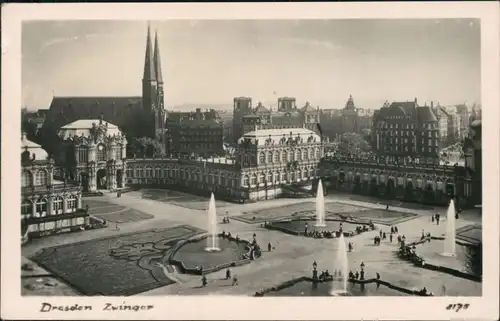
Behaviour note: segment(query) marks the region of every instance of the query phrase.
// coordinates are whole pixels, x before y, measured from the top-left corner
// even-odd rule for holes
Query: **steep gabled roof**
[[[260,114],[264,113],[268,113],[270,112],[269,109],[268,110],[265,106],[264,107],[260,101],[254,110],[254,113],[260,113]]]
[[[315,112],[318,110],[316,109],[315,108],[311,106],[309,102],[306,102],[306,103],[301,109],[302,112]]]
[[[148,25],[147,37],[146,42],[145,60],[144,67],[143,80],[148,81],[152,81],[156,80],[155,69],[153,58],[153,53],[151,37],[150,28]]]
[[[142,108],[142,97],[132,96],[130,97],[54,97],[51,104],[43,127],[48,126],[56,129],[80,119],[99,119],[102,114],[105,121],[115,124],[120,127],[125,125],[129,116],[138,109]]]
[[[416,109],[417,111],[417,119],[419,123],[428,122],[437,122],[437,120],[436,116],[430,106],[420,106]]]
[[[159,45],[158,34],[159,33],[155,32],[155,39],[154,54],[153,58],[154,62],[154,67],[155,71],[156,79],[159,84],[163,84],[162,70],[161,65],[161,59]]]

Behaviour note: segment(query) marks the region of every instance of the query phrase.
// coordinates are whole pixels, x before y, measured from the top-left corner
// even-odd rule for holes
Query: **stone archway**
[[[89,177],[88,173],[80,173],[80,181],[83,188],[83,192],[88,192],[89,190]]]
[[[414,187],[412,181],[408,181],[405,188],[405,199],[408,201],[413,201],[414,197]]]
[[[361,175],[357,174],[355,174],[354,180],[354,184],[353,193],[358,194],[360,194],[362,189]]]
[[[432,203],[434,200],[434,191],[433,187],[430,183],[426,183],[424,190],[424,201],[427,202]]]
[[[96,181],[97,189],[100,190],[107,189],[107,174],[105,169],[99,169],[96,174]]]
[[[395,189],[395,184],[394,177],[393,179],[392,177],[387,180],[386,190],[386,194],[387,198],[393,199],[392,198],[394,197]]]
[[[122,188],[123,186],[123,170],[119,169],[118,169],[116,173],[116,180],[117,188]]]
[[[376,177],[372,177],[370,183],[370,195],[373,196],[379,196],[378,185],[377,179]]]

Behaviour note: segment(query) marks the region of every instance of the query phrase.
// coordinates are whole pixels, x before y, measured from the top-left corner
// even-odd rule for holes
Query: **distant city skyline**
[[[324,109],[342,108],[351,94],[358,108],[378,109],[386,101],[405,101],[417,98],[421,105],[432,100],[443,105],[481,102],[481,78],[480,27],[478,19],[352,20],[244,20],[150,21],[152,30],[158,29],[160,41],[165,84],[165,104],[167,108],[188,104],[204,104],[232,107],[233,96],[251,96],[255,104],[275,105],[278,96],[294,96],[301,107],[307,102]],[[53,96],[140,96],[147,22],[111,21],[46,21],[24,23],[22,39],[22,106],[31,109],[48,108]]]

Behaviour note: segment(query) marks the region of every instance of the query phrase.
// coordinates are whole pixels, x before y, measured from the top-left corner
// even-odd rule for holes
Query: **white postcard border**
[[[187,319],[254,320],[263,319],[284,320],[305,319],[309,320],[330,319],[357,320],[363,319],[434,320],[467,319],[498,319],[499,249],[499,111],[499,6],[497,2],[421,3],[386,2],[382,3],[351,3],[291,3],[163,4],[4,4],[2,14],[2,188],[1,237],[2,241],[1,262],[1,319],[8,319]],[[20,225],[19,221],[20,187],[20,157],[18,139],[20,124],[19,110],[21,103],[21,22],[27,20],[59,20],[92,19],[137,20],[198,19],[333,19],[369,18],[481,18],[482,86],[483,128],[486,133],[483,137],[483,172],[486,178],[483,182],[483,206],[485,215],[483,219],[484,265],[483,297],[435,297],[431,298],[415,297],[335,297],[267,298],[207,296],[127,297],[20,297]],[[61,305],[93,305],[93,311],[39,313],[41,303],[46,301]],[[152,310],[134,312],[112,312],[102,311],[105,301],[115,304],[154,305]],[[446,310],[446,305],[455,303],[469,303],[469,309],[458,312]]]

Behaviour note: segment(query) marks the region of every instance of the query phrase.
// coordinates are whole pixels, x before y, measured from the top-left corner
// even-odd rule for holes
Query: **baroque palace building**
[[[254,131],[248,132],[239,139],[235,158],[231,159],[222,158],[202,159],[180,159],[168,158],[146,159],[129,159],[127,165],[127,182],[131,185],[152,185],[184,189],[194,193],[207,194],[214,192],[215,196],[222,199],[257,200],[270,199],[275,198],[285,192],[287,186],[298,185],[306,189],[311,189],[314,180],[318,178],[318,165],[324,154],[321,137],[314,132],[305,128],[277,129],[260,129],[257,125]]]
[[[104,122],[102,115],[100,119],[91,119],[79,120],[62,127],[58,133],[62,141],[62,148],[65,166],[64,171],[65,176],[77,181],[82,185],[85,192],[95,192],[102,189],[109,190],[114,190],[124,187],[126,179],[126,151],[127,141],[124,135],[116,125]]]
[[[73,182],[54,180],[55,162],[49,158],[47,152],[39,145],[28,140],[24,133],[21,140],[21,238],[24,243],[32,237],[37,237],[57,232],[66,232],[78,230],[88,224],[89,217],[86,211],[82,210],[82,202],[81,193],[83,188]]]

